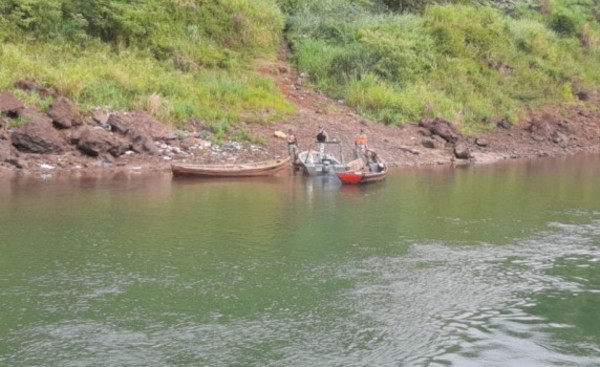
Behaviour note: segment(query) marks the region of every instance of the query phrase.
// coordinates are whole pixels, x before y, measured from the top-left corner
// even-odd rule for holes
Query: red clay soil
[[[26,169],[17,169],[7,160],[0,162],[0,176],[7,176],[15,173],[30,174],[69,172],[84,172],[93,174],[110,170],[169,171],[171,163],[181,161],[197,163],[210,162],[255,161],[287,155],[287,147],[284,139],[276,136],[275,132],[293,129],[298,138],[301,151],[311,148],[319,126],[323,126],[331,139],[341,140],[346,160],[352,157],[353,140],[362,127],[369,138],[369,147],[377,152],[391,167],[489,163],[507,159],[561,156],[584,152],[600,152],[600,95],[598,91],[584,94],[586,101],[529,111],[517,125],[511,125],[501,121],[488,133],[471,136],[462,135],[458,140],[449,142],[416,122],[393,127],[365,119],[341,101],[334,100],[307,86],[306,76],[301,75],[285,61],[286,56],[284,51],[279,61],[261,64],[257,70],[272,78],[291,103],[295,106],[297,112],[282,117],[279,122],[271,124],[249,124],[242,127],[250,130],[253,135],[262,137],[266,143],[264,147],[257,147],[245,142],[231,149],[206,145],[206,140],[193,137],[183,140],[157,142],[163,152],[173,148],[168,156],[164,154],[125,154],[113,159],[102,159],[87,156],[74,148],[59,154],[36,154],[17,152],[19,162],[25,162]],[[10,141],[5,132],[0,132],[0,143]],[[178,154],[191,146],[195,148],[194,154]],[[462,154],[470,157],[466,159],[456,158]],[[176,147],[166,146],[165,142]],[[455,152],[460,147],[461,153]]]
[[[500,121],[491,132],[474,136],[462,136],[459,140],[470,154],[470,159],[457,159],[454,149],[455,143],[450,143],[420,126],[418,122],[392,127],[366,119],[358,114],[353,109],[306,86],[304,78],[293,68],[283,61],[261,65],[260,70],[273,78],[291,103],[296,107],[298,113],[284,117],[286,123],[251,126],[254,133],[269,137],[267,147],[273,153],[285,154],[284,141],[273,137],[273,131],[287,132],[290,128],[294,130],[300,142],[300,151],[309,148],[320,125],[324,127],[331,138],[336,138],[344,143],[344,156],[351,157],[354,138],[363,127],[369,139],[369,147],[375,150],[392,166],[411,166],[474,163],[488,163],[506,159],[527,158],[568,155],[583,152],[600,152],[600,96],[598,92],[586,94],[587,101],[529,111],[518,124],[513,125]]]

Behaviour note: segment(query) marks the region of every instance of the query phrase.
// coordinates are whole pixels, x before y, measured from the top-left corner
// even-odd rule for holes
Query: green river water
[[[555,159],[462,168],[398,169],[385,182],[365,187],[342,187],[335,178],[288,176],[242,180],[177,180],[168,175],[120,174],[96,178],[26,177],[0,179],[0,366],[537,366],[600,366],[600,155]]]

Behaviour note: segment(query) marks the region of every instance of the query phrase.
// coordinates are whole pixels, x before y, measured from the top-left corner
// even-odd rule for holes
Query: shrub
[[[590,12],[574,11],[576,5],[565,0],[545,9],[550,15],[567,14],[572,23],[558,22],[564,31],[561,35],[546,26],[544,18],[522,13],[515,19],[492,7],[458,5],[425,7],[419,15],[384,13],[377,7],[361,6],[354,0],[342,5],[339,0],[325,0],[321,2],[309,1],[290,17],[290,39],[294,47],[293,59],[301,70],[310,72],[312,83],[337,97],[342,98],[365,114],[388,123],[399,123],[419,120],[426,105],[432,105],[435,114],[458,122],[471,131],[488,126],[489,121],[500,118],[515,120],[521,107],[572,100],[570,84],[574,77],[588,88],[600,85],[597,40],[600,34],[597,23],[591,22],[585,27],[579,27],[581,19],[586,19]],[[340,4],[342,16],[332,14],[331,4]]]
[[[269,121],[273,117],[292,110],[272,81],[257,74],[251,67],[255,58],[274,58],[285,20],[273,0],[109,0],[86,1],[78,0],[7,0],[0,3],[0,39],[5,40],[0,47],[0,89],[11,89],[16,80],[31,79],[43,85],[55,87],[59,92],[79,102],[85,107],[102,106],[117,109],[143,108],[162,120],[179,126],[192,118],[204,120],[208,124],[216,123],[230,125],[249,116],[255,116],[254,120]]]
[[[549,22],[550,28],[559,34],[565,36],[573,36],[577,34],[578,26],[573,18],[565,14],[556,14],[551,17]]]

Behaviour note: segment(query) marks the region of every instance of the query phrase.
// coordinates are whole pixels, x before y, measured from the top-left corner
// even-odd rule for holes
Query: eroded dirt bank
[[[16,85],[27,92],[54,96],[54,103],[48,111],[42,112],[25,105],[11,94],[0,93],[0,175],[29,174],[53,174],[75,172],[95,173],[111,170],[169,171],[171,162],[238,162],[255,161],[287,155],[287,148],[284,140],[275,133],[293,129],[298,137],[301,151],[310,148],[319,126],[324,126],[330,137],[343,143],[344,157],[351,158],[354,138],[362,127],[368,136],[370,147],[375,150],[392,166],[419,166],[492,163],[498,160],[568,155],[583,152],[600,152],[600,94],[596,91],[580,96],[585,101],[531,111],[515,126],[503,121],[496,121],[491,132],[470,136],[461,135],[451,122],[436,118],[430,118],[400,127],[389,127],[363,118],[341,101],[335,101],[305,86],[306,76],[300,75],[284,61],[260,65],[259,70],[274,79],[279,87],[297,109],[296,113],[285,116],[274,124],[242,124],[241,128],[264,141],[264,145],[226,141],[218,145],[210,142],[211,131],[199,126],[193,131],[170,130],[144,112],[120,112],[101,110],[81,111],[70,101],[51,90],[26,80]],[[17,120],[21,122],[19,127],[14,127]]]

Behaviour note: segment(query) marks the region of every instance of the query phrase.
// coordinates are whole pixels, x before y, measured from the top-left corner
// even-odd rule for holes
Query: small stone
[[[435,148],[435,144],[433,140],[431,139],[426,138],[421,140],[421,145],[426,148],[430,149],[434,149]]]
[[[489,146],[489,141],[487,139],[483,138],[476,138],[475,143],[477,145],[481,147],[485,147]]]

